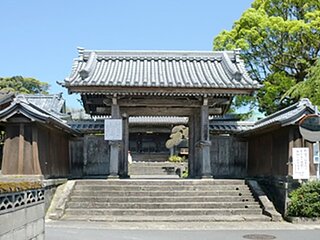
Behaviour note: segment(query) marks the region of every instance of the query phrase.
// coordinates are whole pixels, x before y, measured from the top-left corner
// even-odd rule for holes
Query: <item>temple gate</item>
[[[238,51],[206,52],[196,52],[174,51],[170,52],[156,51],[107,51],[85,50],[79,47],[79,57],[75,59],[70,77],[65,79],[63,85],[68,89],[69,93],[80,93],[86,112],[94,116],[111,116],[111,119],[122,119],[122,140],[109,141],[110,151],[109,177],[128,177],[128,163],[129,131],[128,119],[132,116],[179,116],[188,117],[189,135],[189,175],[193,178],[212,178],[212,171],[210,161],[209,115],[222,115],[226,113],[234,96],[252,94],[259,86],[257,82],[250,79],[246,72]]]

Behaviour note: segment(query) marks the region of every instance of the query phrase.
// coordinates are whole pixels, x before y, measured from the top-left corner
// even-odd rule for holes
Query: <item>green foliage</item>
[[[214,50],[228,50],[238,48],[242,48],[242,57],[246,64],[247,69],[251,77],[264,85],[256,97],[251,97],[251,102],[258,100],[260,110],[269,114],[289,105],[298,100],[295,96],[287,95],[283,97],[287,91],[297,83],[304,81],[308,72],[309,68],[315,64],[319,56],[320,46],[320,2],[317,0],[255,0],[250,8],[244,12],[240,19],[235,22],[232,29],[229,31],[223,30],[214,40]]]
[[[188,168],[185,168],[185,169],[182,174],[181,177],[184,178],[188,178],[189,174],[188,172]]]
[[[14,77],[2,78],[0,76],[0,90],[11,92],[16,92],[26,94],[48,94],[48,90],[49,86],[48,83],[45,83],[33,78],[26,78],[19,76],[12,76]]]
[[[287,91],[286,95],[292,96],[298,98],[309,98],[314,105],[320,106],[320,60],[318,60],[316,65],[310,68],[310,70],[308,74],[307,80],[299,83]]]
[[[39,182],[0,182],[0,194],[2,193],[6,193],[23,191],[27,190],[36,189],[42,188],[42,184]]]
[[[297,189],[293,191],[292,191],[290,195],[291,201],[288,207],[288,214],[289,216],[300,217],[320,217],[320,182],[316,181],[312,182],[309,182],[303,185]]]
[[[185,156],[181,157],[177,155],[174,155],[170,156],[168,160],[170,161],[168,162],[180,163],[185,161],[185,157],[183,157]]]

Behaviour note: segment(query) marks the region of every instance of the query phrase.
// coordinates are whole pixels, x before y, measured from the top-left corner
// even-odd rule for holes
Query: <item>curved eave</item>
[[[256,133],[268,132],[270,129],[270,131],[276,128],[284,127],[292,125],[298,125],[298,122],[304,117],[308,114],[312,113],[312,109],[308,107],[302,109],[294,115],[288,118],[280,120],[270,122],[270,123],[255,127],[254,127],[251,129],[243,132],[242,135],[247,136],[252,135]]]
[[[163,96],[205,96],[203,95],[212,96],[223,96],[246,95],[251,95],[255,90],[259,89],[258,87],[236,88],[186,88],[164,87],[119,87],[97,86],[83,86],[72,86],[68,87],[69,94],[76,93],[82,94],[97,95],[111,95],[115,94],[122,95],[140,95]]]
[[[0,122],[4,122],[5,123],[10,121],[8,120],[16,115],[22,115],[28,119],[32,122],[38,122],[38,123],[47,125],[48,124],[52,125],[56,128],[60,129],[75,136],[79,135],[80,133],[79,132],[72,129],[66,124],[60,121],[54,117],[37,111],[37,110],[32,109],[32,107],[22,103],[15,103],[0,112]]]
[[[243,61],[239,56],[239,50],[229,51],[210,52],[188,51],[114,51],[86,50],[81,48],[79,51],[79,57],[73,61],[71,75],[64,81],[63,86],[69,89],[69,93],[75,93],[81,91],[76,89],[82,87],[92,88],[96,87],[101,88],[115,88],[119,87],[128,88],[151,88],[199,89],[248,89],[255,90],[261,87],[258,82],[251,79],[246,70]]]

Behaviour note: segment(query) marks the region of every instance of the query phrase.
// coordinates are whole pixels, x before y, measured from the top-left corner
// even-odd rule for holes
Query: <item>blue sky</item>
[[[63,92],[68,106],[75,108],[81,107],[76,100],[79,96],[73,95],[68,95],[66,90],[55,82],[61,81],[70,74],[73,57],[77,57],[77,47],[83,47],[87,49],[134,50],[212,50],[212,43],[214,36],[225,29],[230,30],[234,21],[238,19],[245,10],[250,7],[253,0],[112,0],[51,0],[0,0],[0,76],[5,77],[17,75],[28,77],[33,77],[50,84],[50,93],[56,93]]]

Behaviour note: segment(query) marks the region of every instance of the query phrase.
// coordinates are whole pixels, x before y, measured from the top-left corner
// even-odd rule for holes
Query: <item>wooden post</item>
[[[294,129],[292,128],[289,129],[289,134],[288,139],[289,137],[288,153],[287,170],[287,175],[288,175],[292,176],[293,172],[292,157],[292,150],[294,146]]]
[[[193,119],[193,127],[194,155],[193,154],[194,158],[193,164],[194,162],[193,170],[194,168],[194,174],[195,178],[201,178],[201,158],[202,160],[201,153],[201,149],[200,142],[201,136],[200,131],[200,114],[199,109],[195,109],[197,110],[194,110]]]
[[[195,131],[194,115],[190,115],[189,118],[188,126],[189,128],[189,135],[188,152],[189,150],[188,164],[189,178],[193,178],[196,176],[195,167],[194,169],[195,163],[195,142],[196,144],[195,137]]]
[[[33,165],[33,173],[41,175],[42,173],[39,161],[38,143],[38,130],[36,126],[32,126],[32,147]]]
[[[18,174],[23,174],[24,172],[24,125],[22,122],[19,126],[19,145],[18,162]]]
[[[118,178],[119,176],[119,164],[120,146],[120,141],[110,141],[110,166],[109,177],[114,178]],[[117,103],[117,98],[115,97],[112,98],[111,113],[111,118],[114,119],[120,119],[120,108],[118,104]]]
[[[120,160],[121,164],[120,165],[120,170],[119,172],[121,177],[123,178],[127,178],[129,177],[128,172],[128,160],[129,142],[129,117],[125,114],[123,114],[123,130],[122,151],[122,157]]]
[[[200,115],[201,121],[200,130],[201,128],[200,135],[200,148],[202,161],[201,162],[201,177],[204,178],[212,178],[211,164],[210,153],[210,148],[211,144],[209,136],[209,114],[208,99],[204,97],[203,101],[203,105],[201,107],[201,111]]]

